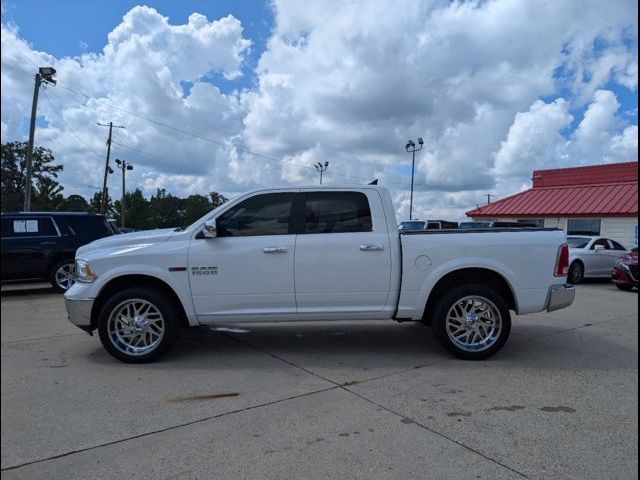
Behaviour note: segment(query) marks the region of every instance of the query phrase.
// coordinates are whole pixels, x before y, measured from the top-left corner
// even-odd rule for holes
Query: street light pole
[[[314,166],[316,169],[320,174],[320,185],[322,185],[323,173],[325,171],[326,171],[329,165],[329,161],[325,161],[324,164],[321,162],[317,162]]]
[[[419,137],[418,140],[419,148],[417,148],[414,142],[410,138],[407,142],[405,146],[406,151],[412,153],[412,169],[411,180],[410,203],[410,211],[409,220],[412,220],[412,210],[413,198],[414,182],[415,160],[415,152],[421,150],[424,143],[423,139]]]
[[[125,226],[125,176],[127,170],[133,170],[133,165],[123,160],[117,159],[115,161],[118,167],[122,169],[122,186],[121,209],[121,227],[124,228]]]
[[[43,82],[54,85],[57,83],[54,77],[56,73],[55,69],[51,67],[41,67],[35,77],[35,81],[33,98],[28,142],[26,160],[26,171],[25,194],[23,208],[24,212],[29,212],[31,204],[32,176],[32,163],[37,107],[40,86]]]

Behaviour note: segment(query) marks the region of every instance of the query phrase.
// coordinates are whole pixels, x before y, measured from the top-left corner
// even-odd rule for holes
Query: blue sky
[[[107,36],[121,21],[124,14],[137,5],[145,5],[155,8],[163,15],[168,17],[171,24],[184,24],[193,12],[203,13],[211,21],[231,14],[242,22],[245,38],[249,38],[253,43],[251,51],[245,58],[243,76],[229,82],[221,75],[213,75],[208,79],[214,83],[223,91],[251,87],[255,81],[253,73],[273,25],[273,15],[269,2],[250,0],[220,1],[205,0],[175,1],[149,1],[119,0],[97,1],[56,0],[54,5],[51,1],[39,0],[3,1],[4,21],[9,20],[17,25],[22,35],[35,49],[45,51],[59,58],[65,56],[77,56],[87,52],[101,52],[107,41]]]
[[[325,182],[339,184],[375,178],[390,189],[402,217],[407,211],[412,159],[403,148],[408,137],[424,137],[426,147],[415,156],[418,215],[455,219],[490,193],[500,197],[528,187],[533,169],[551,168],[637,160],[637,0],[610,0],[604,2],[525,0],[460,1],[396,0],[391,9],[389,0],[148,1],[3,0],[2,5],[2,140],[25,139],[33,90],[32,73],[42,63],[54,63],[60,83],[41,94],[36,141],[50,146],[65,169],[61,179],[66,185],[98,184],[106,131],[95,123],[113,120],[128,126],[118,134],[115,154],[137,164],[128,181],[148,195],[160,187],[179,195],[215,190],[230,195],[253,187],[308,184],[317,181],[313,163],[330,160]],[[186,22],[193,13],[205,15],[191,24]],[[109,50],[102,52],[115,29]],[[95,54],[80,61],[82,53]],[[168,128],[152,121],[159,118]]]

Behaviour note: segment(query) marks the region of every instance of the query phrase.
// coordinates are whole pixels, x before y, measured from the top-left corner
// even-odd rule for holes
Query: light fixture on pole
[[[415,160],[415,152],[421,150],[424,143],[423,139],[419,137],[417,140],[420,147],[416,147],[415,143],[410,139],[406,142],[405,148],[407,152],[412,153],[412,168],[411,181],[410,204],[410,211],[409,220],[412,220],[412,210],[413,198],[414,182]]]
[[[322,185],[323,174],[327,169],[329,165],[329,161],[325,161],[324,164],[322,162],[318,162],[314,165],[316,169],[320,174],[320,185]]]
[[[122,186],[121,209],[121,227],[124,228],[125,226],[125,175],[127,170],[133,170],[133,165],[123,160],[117,159],[115,161],[118,167],[122,169]]]
[[[36,118],[39,89],[42,83],[56,85],[55,75],[57,71],[52,67],[41,67],[35,77],[35,82],[31,116],[28,142],[26,160],[26,172],[25,193],[23,209],[26,212],[30,211],[31,200],[32,162]]]

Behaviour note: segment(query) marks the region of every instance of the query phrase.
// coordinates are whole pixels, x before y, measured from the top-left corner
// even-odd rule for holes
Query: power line
[[[46,89],[43,89],[43,93],[54,112],[60,118],[63,123],[71,132],[85,147],[85,148],[93,153],[101,159],[102,159],[102,155],[95,150],[86,143],[77,133],[65,120],[58,110],[57,110],[48,94],[47,95]]]

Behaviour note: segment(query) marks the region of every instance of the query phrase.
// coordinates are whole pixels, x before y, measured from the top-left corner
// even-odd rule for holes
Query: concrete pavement
[[[419,325],[379,321],[235,326],[236,332],[218,331],[206,327],[185,331],[175,348],[158,363],[138,366],[119,363],[103,350],[97,337],[90,337],[67,322],[62,297],[47,289],[2,291],[2,478],[562,478],[637,478],[638,321],[637,292],[620,292],[610,283],[579,285],[576,302],[570,309],[515,318],[511,338],[501,353],[485,362],[464,362],[451,357],[433,339],[429,330]]]

